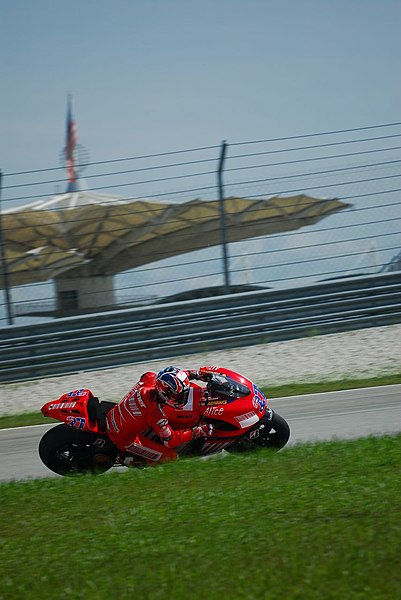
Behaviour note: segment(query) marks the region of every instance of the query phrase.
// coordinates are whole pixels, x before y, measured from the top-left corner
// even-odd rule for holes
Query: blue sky
[[[302,0],[117,0],[113,3],[103,0],[1,0],[1,24],[0,167],[4,173],[56,165],[63,144],[67,91],[72,93],[80,141],[89,149],[92,161],[217,144],[223,139],[234,142],[399,121],[401,95],[400,42],[401,5],[398,0]]]
[[[1,81],[0,108],[0,164],[6,186],[8,173],[59,166],[59,156],[64,144],[67,93],[73,94],[73,108],[80,143],[88,149],[92,162],[217,145],[224,139],[231,143],[353,128],[401,121],[401,3],[397,0],[189,0],[46,0],[2,0],[0,25]],[[375,196],[376,210],[352,214],[356,235],[366,232],[365,241],[341,246],[343,252],[363,251],[377,244],[384,262],[394,255],[401,240],[399,222],[358,230],[358,214],[368,221],[383,216],[396,218],[395,195]],[[22,288],[12,291],[15,299],[43,293],[53,296],[47,285],[32,291]],[[265,193],[265,188],[256,185],[226,189],[247,195]],[[235,264],[246,270],[248,245],[238,246]],[[158,284],[155,272],[135,277],[136,285]],[[385,184],[362,184],[355,193],[383,192]],[[301,247],[312,238],[302,231],[290,243]],[[257,284],[258,272],[249,270],[238,277]],[[267,248],[280,250],[288,241],[269,239]],[[332,190],[340,198],[351,192],[346,185]],[[374,156],[375,160],[399,158],[399,152]],[[391,233],[390,237],[369,241],[376,231]],[[377,168],[373,175],[394,172],[395,167]],[[278,267],[263,278],[279,277],[283,270]],[[328,233],[315,234],[316,243],[326,240]],[[337,215],[326,225],[346,223]],[[129,274],[120,276],[123,284],[130,288]],[[337,165],[343,167],[357,163],[344,159]],[[13,184],[27,182],[23,176],[11,179]],[[216,284],[222,279],[218,276],[203,283]],[[3,189],[3,205],[11,192]],[[380,205],[392,204],[385,214]],[[282,189],[290,189],[290,183],[282,181]],[[291,261],[291,254],[277,261]],[[271,175],[281,175],[285,171],[278,169]],[[163,191],[164,183],[151,191]],[[318,181],[332,181],[326,175]],[[164,293],[175,292],[174,285]],[[332,193],[322,188],[323,196]],[[53,185],[51,193],[61,190]],[[257,240],[256,249],[264,245]]]

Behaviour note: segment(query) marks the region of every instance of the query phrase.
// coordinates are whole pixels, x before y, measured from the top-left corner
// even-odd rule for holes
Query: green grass
[[[4,483],[0,486],[0,599],[11,599],[166,600],[230,600],[245,599],[266,600],[395,599],[401,596],[401,510],[400,495],[401,435],[344,442],[334,442],[297,446],[277,454],[261,451],[255,454],[231,456],[204,461],[193,459],[138,471],[133,470],[101,476]]]
[[[28,412],[20,414],[12,415],[8,415],[0,416],[0,429],[10,428],[15,427],[19,427],[31,425],[45,424],[49,424],[53,421],[51,419],[43,417],[42,413],[40,412]]]
[[[266,394],[268,398],[275,398],[287,396],[324,392],[365,387],[369,387],[383,385],[397,384],[401,383],[401,373],[397,374],[390,374],[372,378],[363,379],[359,378],[332,381],[328,381],[304,383],[290,383],[278,386],[262,386],[262,389]],[[43,417],[40,412],[0,416],[0,429],[30,425],[35,425],[51,422],[48,418]],[[116,397],[116,401],[120,400]]]
[[[278,386],[269,386],[263,388],[268,397],[272,398],[315,393],[321,393],[341,390],[397,384],[401,384],[401,373],[396,374],[391,374],[370,378],[354,378],[339,380],[315,382],[295,383],[289,383]]]

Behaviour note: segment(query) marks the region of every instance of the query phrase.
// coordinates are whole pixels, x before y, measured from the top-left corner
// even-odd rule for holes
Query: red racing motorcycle
[[[233,452],[247,452],[263,447],[279,450],[285,446],[290,436],[289,426],[285,419],[268,407],[268,401],[257,385],[247,378],[229,369],[219,369],[218,373],[212,375],[204,388],[191,381],[191,388],[201,388],[201,394],[190,393],[187,404],[179,410],[164,406],[171,427],[177,430],[190,428],[203,423],[214,424],[213,437],[195,439],[182,445],[175,449],[180,456],[206,456],[224,451]],[[45,432],[39,443],[39,454],[42,461],[50,470],[61,475],[80,473],[101,473],[122,462],[121,453],[108,437],[106,427],[106,415],[116,403],[98,400],[87,388],[66,393],[56,400],[46,403],[41,410],[44,416],[64,422]],[[132,466],[142,467],[148,464],[145,458],[132,457]],[[141,433],[149,439],[162,443],[152,429]]]

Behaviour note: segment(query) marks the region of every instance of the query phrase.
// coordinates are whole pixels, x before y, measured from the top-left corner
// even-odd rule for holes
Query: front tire
[[[261,437],[262,441],[261,446],[272,448],[279,450],[287,444],[290,436],[290,429],[288,424],[285,419],[273,411],[273,416],[271,420],[263,423],[268,431],[267,432],[267,436],[264,432]]]
[[[108,470],[114,465],[118,450],[106,437],[92,433],[79,431],[64,424],[60,424],[46,432],[39,442],[39,457],[48,469],[62,476],[82,473],[100,474]]]
[[[269,448],[277,451],[283,448],[288,442],[290,435],[290,429],[288,424],[282,416],[269,409],[269,411],[252,430],[248,431],[245,435],[236,441],[229,449],[229,451],[238,452],[243,452],[255,450],[262,447]]]

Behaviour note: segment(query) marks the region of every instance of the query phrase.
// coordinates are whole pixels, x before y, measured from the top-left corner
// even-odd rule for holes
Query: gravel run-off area
[[[278,385],[291,382],[310,382],[356,378],[362,378],[401,372],[401,324],[335,334],[325,335],[206,353],[182,356],[134,364],[123,367],[84,372],[32,381],[10,384],[0,384],[0,415],[20,413],[39,410],[44,403],[56,399],[64,393],[78,388],[90,388],[101,400],[118,401],[138,379],[142,373],[148,370],[157,371],[168,365],[174,365],[186,368],[197,368],[202,365],[214,365],[229,368],[245,375],[259,385]]]

